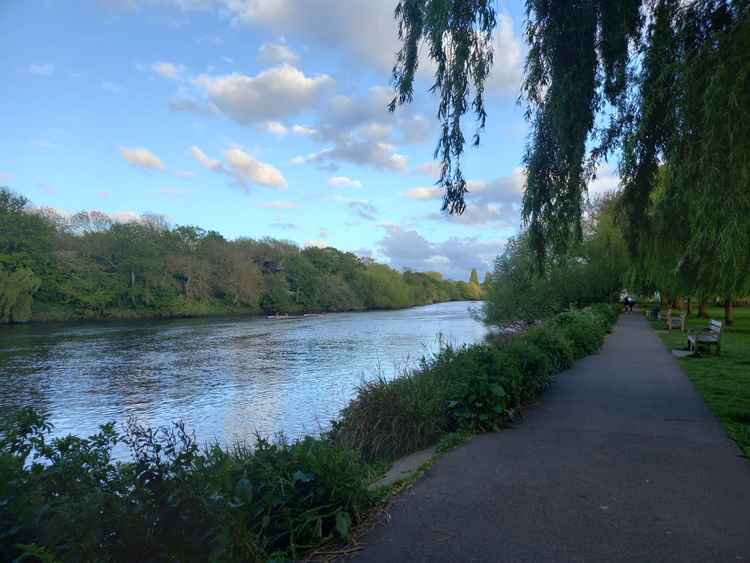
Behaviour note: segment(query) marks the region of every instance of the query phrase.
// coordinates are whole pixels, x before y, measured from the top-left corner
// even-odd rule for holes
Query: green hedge
[[[89,438],[68,437],[50,440],[51,426],[34,411],[21,410],[0,425],[0,561],[24,558],[47,561],[157,561],[176,560],[265,561],[271,559],[297,559],[329,541],[345,540],[375,500],[367,487],[372,479],[374,465],[434,444],[451,432],[478,432],[498,429],[547,388],[554,374],[571,366],[574,360],[597,350],[619,313],[613,306],[599,305],[588,309],[566,313],[501,343],[447,348],[412,372],[389,381],[381,379],[366,383],[325,436],[292,442],[259,440],[253,447],[224,448],[217,446],[201,449],[180,423],[165,429],[149,429],[131,423],[121,436],[111,424]],[[129,463],[112,462],[112,449],[124,443],[133,455]]]

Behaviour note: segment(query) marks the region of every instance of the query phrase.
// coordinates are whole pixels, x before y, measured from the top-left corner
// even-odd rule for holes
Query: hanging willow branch
[[[484,85],[493,63],[492,34],[497,22],[493,0],[400,0],[395,11],[402,48],[398,51],[392,79],[397,94],[388,107],[392,112],[400,105],[412,101],[415,77],[419,64],[420,46],[425,45],[430,58],[435,64],[434,83],[430,91],[439,95],[438,118],[441,124],[441,133],[434,155],[442,161],[439,183],[444,189],[443,211],[460,214],[466,209],[464,197],[467,192],[466,183],[461,170],[460,161],[464,148],[465,140],[460,120],[471,108],[477,121],[473,144],[480,144],[480,132],[484,127],[487,116],[484,103]]]

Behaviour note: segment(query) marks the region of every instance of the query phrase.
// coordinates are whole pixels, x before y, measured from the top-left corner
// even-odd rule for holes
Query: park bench
[[[667,313],[666,320],[666,324],[667,328],[670,333],[672,329],[678,329],[684,333],[686,329],[686,312],[681,312],[679,316],[673,316],[672,309],[669,309]]]
[[[711,319],[707,328],[702,329],[698,331],[691,331],[688,336],[688,350],[697,352],[700,347],[708,349],[713,346],[716,348],[716,355],[720,355],[720,345],[722,329],[722,322]]]

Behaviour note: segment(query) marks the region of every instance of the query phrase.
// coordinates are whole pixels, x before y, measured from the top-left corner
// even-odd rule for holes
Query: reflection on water
[[[210,319],[91,324],[33,325],[0,328],[0,410],[32,405],[49,413],[57,434],[91,434],[105,421],[123,422],[133,415],[144,424],[162,425],[181,418],[201,441],[216,439],[226,443],[247,438],[257,431],[266,436],[281,431],[290,436],[320,432],[351,398],[358,384],[379,374],[389,378],[438,348],[438,335],[455,344],[481,340],[485,328],[470,316],[469,309],[477,305],[461,301],[391,312],[344,313],[280,320],[256,319]]]

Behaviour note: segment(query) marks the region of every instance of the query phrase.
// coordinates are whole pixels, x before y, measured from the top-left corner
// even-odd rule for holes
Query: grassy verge
[[[723,423],[730,437],[736,441],[746,456],[750,456],[750,307],[735,309],[735,325],[723,328],[720,356],[709,355],[693,356],[680,359],[680,363],[690,379],[702,395],[711,410]],[[672,349],[687,349],[687,336],[679,331],[666,332],[663,322],[653,321],[653,325],[666,345]],[[688,321],[689,329],[705,328],[709,320],[690,317]],[[708,311],[708,317],[723,321],[723,309],[715,308]]]
[[[390,460],[434,444],[443,452],[460,443],[467,435],[501,428],[546,388],[554,374],[599,348],[618,313],[610,306],[562,314],[509,340],[446,349],[413,372],[392,380],[377,380],[363,386],[328,434],[292,442],[258,440],[254,447],[200,448],[181,424],[157,430],[131,423],[123,433],[106,424],[96,436],[49,439],[50,427],[41,415],[25,409],[5,420],[0,428],[0,561],[21,558],[48,561],[112,560],[117,561],[181,560],[260,561],[301,558],[324,545],[348,540],[372,508],[383,501],[383,492],[368,489]],[[112,462],[111,451],[121,441],[131,449],[132,462]]]

